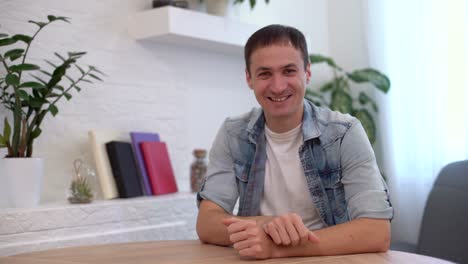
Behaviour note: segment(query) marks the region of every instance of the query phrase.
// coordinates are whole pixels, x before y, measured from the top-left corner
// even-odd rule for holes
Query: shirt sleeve
[[[212,201],[224,209],[227,213],[232,214],[235,205],[239,195],[238,193],[237,184],[235,179],[233,159],[228,144],[228,136],[226,128],[227,119],[220,128],[209,153],[209,160],[206,177],[200,191],[197,196],[197,205],[199,206],[201,201],[204,199]]]
[[[363,217],[381,219],[393,219],[393,209],[389,197],[387,186],[381,175],[377,165],[375,155],[364,129],[358,119],[353,119],[350,127],[343,138],[341,146],[342,181],[345,191],[345,198],[347,202],[347,206],[350,219],[355,219]]]

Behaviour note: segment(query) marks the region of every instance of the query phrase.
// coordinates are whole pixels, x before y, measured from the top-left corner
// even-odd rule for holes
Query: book
[[[100,187],[101,192],[104,199],[111,199],[116,198],[119,196],[114,178],[112,172],[109,161],[106,149],[105,144],[106,143],[113,140],[123,140],[129,135],[123,132],[112,130],[90,130],[88,133],[88,139],[90,146],[96,170],[97,177],[99,181]]]
[[[140,142],[146,141],[149,142],[159,142],[160,140],[159,135],[156,133],[134,132],[130,132],[130,135],[132,143],[133,153],[134,151],[135,162],[137,167],[137,171],[140,178],[140,182],[142,185],[144,195],[153,195],[151,188],[149,180],[142,153],[140,146]]]
[[[139,178],[137,172],[131,144],[127,142],[111,141],[112,142],[106,143],[106,147],[112,171],[116,184],[119,193],[119,197],[124,198],[128,198],[135,197],[143,195]]]
[[[158,195],[164,194],[173,193],[178,191],[172,167],[166,145],[164,142],[141,142],[140,145],[143,155],[153,194]]]

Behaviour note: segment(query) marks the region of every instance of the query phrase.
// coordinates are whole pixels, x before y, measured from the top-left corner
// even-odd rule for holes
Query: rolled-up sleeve
[[[227,213],[232,214],[235,205],[239,195],[235,178],[233,160],[229,148],[226,126],[227,119],[220,128],[211,148],[209,155],[209,160],[206,177],[200,191],[197,196],[197,205],[199,206],[201,201],[205,199],[215,203],[224,209]]]
[[[389,198],[387,186],[380,173],[372,147],[361,124],[357,119],[353,119],[350,127],[343,138],[341,146],[342,182],[344,186],[348,212],[351,219],[355,219],[363,217],[381,219],[393,219],[393,209]]]

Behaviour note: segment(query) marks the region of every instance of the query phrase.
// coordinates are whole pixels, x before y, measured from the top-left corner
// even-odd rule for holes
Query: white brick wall
[[[180,193],[155,197],[146,197],[105,201],[99,201],[83,205],[54,205],[44,206],[34,209],[9,209],[0,211],[0,256],[4,256],[46,249],[95,244],[118,243],[137,241],[164,240],[178,240],[197,239],[195,228],[196,217],[195,194]]]

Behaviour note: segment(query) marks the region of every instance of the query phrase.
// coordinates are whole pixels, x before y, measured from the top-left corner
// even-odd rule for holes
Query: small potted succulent
[[[103,73],[93,66],[89,66],[85,68],[78,66],[77,61],[87,52],[68,52],[66,55],[55,53],[56,58],[55,63],[51,60],[45,60],[44,67],[34,64],[27,60],[31,45],[41,31],[53,22],[69,22],[69,18],[58,16],[49,15],[46,22],[36,21],[28,21],[38,27],[33,35],[16,34],[10,35],[0,32],[0,108],[6,108],[6,116],[3,121],[3,130],[0,130],[0,148],[7,148],[7,153],[5,158],[0,159],[1,177],[2,183],[0,189],[0,207],[30,207],[39,204],[40,189],[43,173],[43,159],[33,157],[33,148],[35,140],[41,135],[41,128],[45,117],[50,114],[55,117],[59,111],[57,102],[72,99],[73,92],[78,92],[82,89],[78,85],[84,82],[91,83],[95,80],[100,81]],[[74,72],[69,70],[74,68]]]

